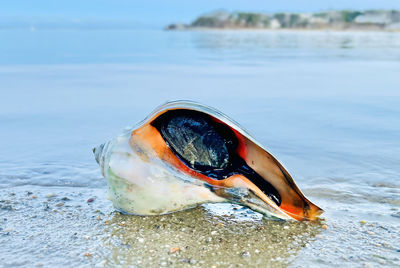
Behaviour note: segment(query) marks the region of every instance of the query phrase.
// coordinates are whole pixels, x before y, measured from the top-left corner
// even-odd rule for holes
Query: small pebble
[[[45,197],[50,198],[57,196],[55,195],[57,194],[52,193],[49,194]]]
[[[101,220],[101,217],[99,215],[95,218],[98,220]]]
[[[138,241],[141,243],[145,242],[144,241],[144,239],[142,238],[138,238]]]
[[[86,257],[90,257],[93,255],[91,253],[87,252],[86,251],[83,255]]]
[[[38,197],[36,195],[32,195],[32,199],[36,199]]]
[[[84,239],[88,240],[90,237],[87,235],[83,236]]]
[[[91,203],[96,199],[92,198],[89,198],[87,201],[87,203]]]
[[[328,228],[328,227],[325,223],[323,226],[322,224],[322,229],[327,230]]]
[[[367,233],[370,235],[374,235],[374,232],[370,231]]]
[[[360,223],[361,224],[363,225],[367,223],[366,222],[365,220],[361,220]]]
[[[250,253],[246,251],[243,251],[240,255],[241,257],[246,258],[250,257]]]
[[[180,248],[178,247],[172,247],[171,249],[170,247],[169,253],[172,254],[180,251]]]
[[[217,231],[213,231],[212,230],[211,235],[216,235],[217,233]]]
[[[377,247],[381,247],[381,244],[377,243],[376,245]]]
[[[57,207],[61,207],[65,204],[61,202],[56,205]]]
[[[285,230],[289,229],[289,226],[284,226],[283,229],[287,229]]]

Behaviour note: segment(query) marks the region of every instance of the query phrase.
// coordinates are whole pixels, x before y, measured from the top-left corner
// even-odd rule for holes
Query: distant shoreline
[[[229,13],[225,11],[216,11],[200,16],[189,24],[177,23],[166,26],[165,30],[177,31],[188,30],[193,31],[228,30],[239,31],[243,30],[248,31],[324,31],[375,31],[396,32],[400,32],[400,10],[368,10],[364,11],[344,10],[338,11],[331,11],[312,13],[275,13],[271,14],[244,12],[235,12]]]

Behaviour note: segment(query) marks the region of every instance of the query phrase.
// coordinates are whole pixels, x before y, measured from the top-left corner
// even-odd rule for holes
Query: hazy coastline
[[[347,31],[400,31],[400,11],[396,10],[368,10],[364,11],[348,10],[331,11],[311,13],[274,13],[270,14],[264,13],[242,12],[229,12],[221,10],[199,16],[195,20],[188,24],[180,23],[174,23],[166,26],[164,30],[211,30],[215,29],[224,30],[292,30]]]

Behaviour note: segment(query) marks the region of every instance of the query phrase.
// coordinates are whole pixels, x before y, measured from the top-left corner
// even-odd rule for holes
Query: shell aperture
[[[218,180],[225,179],[233,175],[238,174],[243,175],[256,185],[272,200],[279,206],[282,201],[278,192],[269,182],[265,180],[250,167],[246,163],[237,153],[238,141],[233,131],[225,125],[214,120],[206,114],[197,111],[181,110],[176,110],[167,112],[155,120],[152,124],[157,127],[168,145],[189,167],[207,176]]]

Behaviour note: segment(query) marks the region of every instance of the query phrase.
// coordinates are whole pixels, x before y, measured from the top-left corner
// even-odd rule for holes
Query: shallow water
[[[211,267],[241,266],[314,267],[339,265],[357,267],[400,266],[400,75],[400,33],[306,32],[190,32],[71,30],[1,30],[0,58],[0,185],[0,267],[30,266],[124,266],[135,265],[143,267],[166,265]],[[125,126],[134,124],[163,102],[177,99],[191,99],[216,107],[243,125],[283,163],[306,195],[325,210],[322,221],[315,223],[288,223],[265,220],[258,214],[237,206],[223,205],[206,205],[193,210],[157,217],[132,217],[115,213],[110,202],[106,200],[106,186],[92,155],[91,148],[119,134]]]

